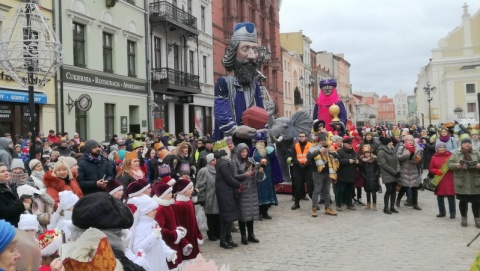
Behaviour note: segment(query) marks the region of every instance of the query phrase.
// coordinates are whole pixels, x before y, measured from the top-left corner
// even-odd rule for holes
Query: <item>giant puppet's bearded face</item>
[[[235,77],[236,76],[239,83],[243,85],[248,85],[252,83],[255,77],[258,64],[257,62],[258,56],[258,44],[253,42],[244,41],[240,41],[236,53],[236,60],[234,66]]]
[[[323,93],[327,96],[330,96],[333,92],[333,86],[325,85],[327,86],[323,86],[321,89]]]

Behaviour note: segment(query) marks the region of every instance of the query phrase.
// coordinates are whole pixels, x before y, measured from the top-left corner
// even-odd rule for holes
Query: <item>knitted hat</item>
[[[191,187],[193,186],[193,184],[190,180],[184,179],[180,179],[174,184],[173,188],[176,194],[182,194],[186,191]]]
[[[461,140],[461,144],[468,143],[470,143],[471,145],[472,142],[470,138],[465,138]]]
[[[211,164],[210,163],[214,158],[214,154],[212,153],[210,153],[206,155],[206,160],[207,164]]]
[[[30,170],[33,170],[37,164],[42,163],[37,159],[32,159],[31,161],[30,159],[29,166]]]
[[[233,144],[233,139],[230,137],[225,137],[224,140],[225,140],[227,144]]]
[[[57,229],[53,229],[55,230],[48,230],[46,231],[38,237],[38,243],[40,247],[42,256],[47,256],[54,255],[60,248],[62,244],[62,234],[61,230]]]
[[[213,138],[207,137],[205,141],[204,141],[206,145],[207,143],[211,144],[215,143],[215,140],[211,139]]]
[[[166,164],[161,164],[163,165],[158,166],[158,173],[160,178],[162,178],[166,176],[170,176],[171,175],[171,171],[170,166]]]
[[[436,143],[435,146],[435,150],[438,151],[438,148],[443,147],[445,148],[446,147],[446,143],[440,141]]]
[[[14,238],[16,234],[16,229],[8,222],[2,219],[0,219],[0,253],[2,253],[11,242]]]
[[[332,137],[332,141],[335,142],[337,142],[339,140],[343,140],[341,136],[336,135]]]
[[[85,143],[85,149],[84,153],[90,153],[91,149],[95,148],[93,147],[98,147],[99,145],[97,141],[93,140],[87,140]]]
[[[20,159],[14,159],[12,160],[11,169],[18,168],[26,169],[25,168],[24,162]]]
[[[130,199],[131,198],[137,196],[146,191],[150,186],[147,182],[142,179],[136,181],[131,183],[127,186],[126,193]]]
[[[31,230],[38,231],[39,227],[39,222],[36,215],[30,214],[22,214],[21,213],[20,218],[18,225],[18,229],[25,230]]]
[[[71,168],[76,165],[77,165],[77,160],[75,158],[68,156],[61,156],[57,159],[60,161],[65,161],[70,168]]]
[[[342,141],[344,144],[352,144],[352,139],[350,137],[346,136],[345,136]]]
[[[145,215],[152,211],[157,209],[158,207],[158,203],[157,203],[150,197],[146,195],[142,195],[142,196],[129,199],[128,203],[130,204],[130,203],[136,206],[137,207],[137,211],[140,211],[140,215]]]
[[[479,135],[479,134],[478,130],[474,129],[472,129],[470,133],[472,135]]]
[[[168,175],[164,177],[160,180],[161,183],[166,184],[170,186],[173,186],[176,182],[175,178],[174,180],[170,175]]]
[[[380,141],[383,145],[387,145],[393,141],[389,138],[387,137],[382,137],[381,139],[380,137]]]
[[[108,194],[112,195],[121,190],[123,190],[123,185],[117,181],[115,180],[110,180],[107,184],[105,189]]]
[[[63,210],[67,210],[74,206],[78,201],[79,200],[78,196],[71,191],[67,190],[63,190],[65,191],[59,192],[59,197],[60,201],[58,207],[58,209]]]
[[[72,224],[82,229],[87,229],[91,227],[99,229],[129,229],[133,224],[133,214],[127,205],[113,197],[109,194],[104,192],[96,192],[98,193],[93,193],[83,196],[77,203],[72,214]]]
[[[119,159],[122,160],[124,159],[127,152],[128,151],[121,149],[123,150],[119,150],[118,153]]]
[[[154,184],[152,190],[152,194],[160,198],[162,198],[170,192],[172,192],[173,188],[170,185],[163,183],[158,182]]]
[[[232,34],[231,40],[232,42],[237,41],[245,41],[257,43],[257,34],[256,29],[254,24],[250,22],[240,22],[242,23],[237,23],[233,31],[233,36]]]
[[[137,134],[139,133],[135,134],[135,139],[141,139],[141,134]]]

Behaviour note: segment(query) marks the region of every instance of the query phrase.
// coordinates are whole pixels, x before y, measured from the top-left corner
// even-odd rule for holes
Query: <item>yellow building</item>
[[[12,137],[16,135],[26,135],[29,130],[29,118],[30,114],[28,106],[28,93],[26,88],[22,87],[10,77],[0,68],[0,137],[6,133],[11,133]],[[52,78],[43,88],[35,87],[35,104],[37,119],[37,131],[56,129],[55,90],[55,80]],[[0,3],[0,41],[5,35],[4,31],[10,25],[18,5],[25,1],[17,0],[2,0]],[[52,20],[52,0],[44,0],[39,4],[42,14],[51,28]]]
[[[432,57],[427,66],[421,68],[416,85],[415,91],[417,107],[417,115],[418,119],[422,119],[423,114],[425,121],[425,125],[429,125],[430,117],[432,123],[436,124],[459,119],[472,119],[479,120],[479,109],[478,100],[480,81],[480,11],[477,11],[472,17],[468,11],[468,5],[464,4],[463,8],[462,23],[438,42],[439,47],[432,49]],[[429,100],[431,97],[431,107],[429,111]],[[461,108],[460,113],[458,108]]]

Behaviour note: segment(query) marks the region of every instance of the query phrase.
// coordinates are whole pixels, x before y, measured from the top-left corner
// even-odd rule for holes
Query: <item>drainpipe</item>
[[[151,88],[151,82],[150,84],[152,78],[151,74],[150,61],[150,54],[151,50],[149,46],[150,29],[149,20],[149,5],[148,0],[144,0],[144,7],[145,13],[144,17],[145,25],[145,48],[146,64],[145,62],[146,67],[147,91],[148,91],[147,98],[148,121],[148,130],[153,130],[153,107],[154,109],[153,102],[154,96],[153,91]]]
[[[65,128],[64,123],[65,123],[64,112],[64,86],[62,77],[63,71],[63,64],[60,68],[60,81],[56,75],[55,77],[55,92],[57,103],[60,103],[60,114],[56,114],[57,131],[65,132]],[[63,40],[62,13],[62,0],[58,1],[59,27],[59,39],[61,44],[63,44]],[[53,16],[53,24],[55,27],[55,16]],[[58,89],[58,81],[60,82],[60,89]],[[55,9],[53,7],[53,12]],[[55,7],[55,5],[52,6]]]

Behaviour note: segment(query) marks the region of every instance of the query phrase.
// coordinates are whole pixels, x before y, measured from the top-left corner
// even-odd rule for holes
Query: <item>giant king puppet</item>
[[[322,79],[320,82],[320,86],[321,90],[318,98],[315,105],[313,115],[313,119],[325,124],[324,128],[328,131],[338,135],[343,136],[346,134],[345,124],[347,123],[347,114],[344,105],[339,96],[336,88],[338,83],[333,79],[329,78],[327,79]]]

